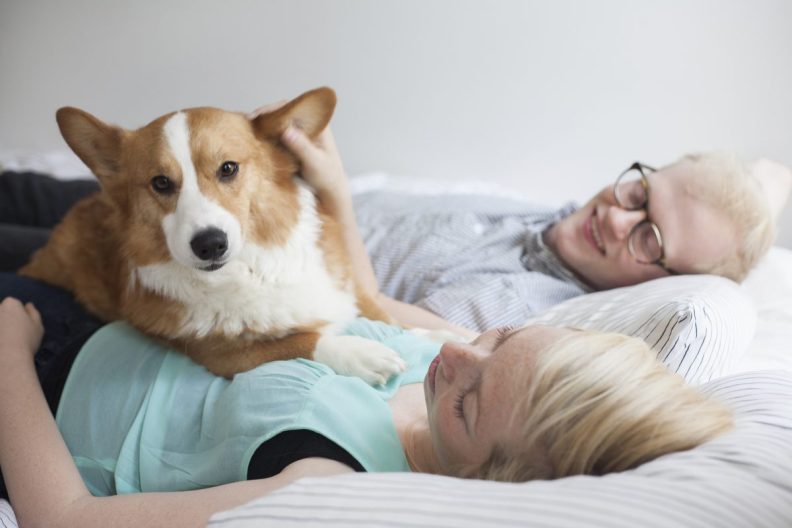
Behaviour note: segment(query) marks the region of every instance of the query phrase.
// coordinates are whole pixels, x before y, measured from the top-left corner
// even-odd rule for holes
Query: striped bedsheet
[[[16,518],[12,509],[8,501],[0,499],[0,528],[17,528],[18,524]]]

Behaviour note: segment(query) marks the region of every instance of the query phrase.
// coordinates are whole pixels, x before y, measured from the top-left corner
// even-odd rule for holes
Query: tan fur
[[[109,201],[104,193],[98,193],[80,201],[69,212],[64,220],[54,229],[49,243],[34,254],[30,263],[20,270],[20,274],[32,277],[73,292],[78,301],[94,314],[105,320],[119,320],[122,288],[125,284],[124,276],[126,268],[119,257],[121,242],[111,234],[122,221],[117,208]]]
[[[322,321],[309,322],[293,329],[273,329],[271,334],[263,335],[244,330],[239,336],[229,337],[216,332],[202,338],[174,338],[186,308],[178,302],[142,288],[132,277],[133,269],[172,260],[161,225],[162,218],[175,210],[178,197],[154,193],[150,183],[153,176],[166,173],[178,186],[182,181],[178,163],[163,144],[163,127],[172,114],[165,115],[136,131],[127,131],[105,124],[81,110],[66,108],[58,111],[58,123],[67,142],[100,179],[102,191],[81,201],[66,215],[48,242],[19,273],[70,290],[89,311],[106,321],[124,319],[142,332],[184,353],[216,374],[228,377],[268,361],[299,357],[312,358]],[[298,165],[278,141],[281,132],[291,123],[298,124],[311,135],[319,134],[329,121],[335,102],[334,92],[326,88],[309,92],[276,111],[249,121],[244,115],[208,108],[186,110],[190,132],[190,146],[201,192],[209,195],[238,220],[249,240],[263,247],[282,245],[288,239],[299,213],[297,187],[293,178]],[[337,224],[321,211],[322,229],[320,244],[329,274],[336,279],[338,288],[356,294],[360,311],[366,317],[390,321],[390,317],[356,286]],[[221,183],[216,176],[217,167],[228,159],[240,163],[240,175],[231,182]]]
[[[298,357],[311,358],[320,334],[316,332],[305,331],[291,334],[283,338],[273,339],[258,334],[244,335],[231,339],[218,335],[212,335],[199,340],[187,339],[169,340],[167,344],[183,352],[215,374],[229,378],[237,373],[247,371],[265,362],[290,359]]]

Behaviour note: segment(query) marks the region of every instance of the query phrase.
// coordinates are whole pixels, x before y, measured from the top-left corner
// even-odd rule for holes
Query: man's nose
[[[645,219],[647,215],[645,209],[635,210],[630,210],[624,209],[618,206],[611,206],[606,213],[606,225],[613,238],[617,240],[625,240],[629,235],[634,226]]]

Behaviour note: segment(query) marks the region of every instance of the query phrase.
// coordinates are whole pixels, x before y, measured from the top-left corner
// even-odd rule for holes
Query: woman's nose
[[[446,342],[440,349],[441,362],[440,363],[441,371],[447,383],[451,384],[457,377],[473,364],[480,359],[475,347],[469,344],[460,342]]]
[[[606,225],[612,236],[615,240],[626,240],[634,226],[646,218],[646,212],[644,209],[636,210],[628,210],[615,205],[608,208],[606,215]]]

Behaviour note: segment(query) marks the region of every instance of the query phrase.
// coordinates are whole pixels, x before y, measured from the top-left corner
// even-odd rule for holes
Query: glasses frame
[[[679,275],[680,273],[669,267],[665,256],[663,238],[659,227],[652,221],[648,217],[649,193],[650,186],[646,172],[656,172],[656,169],[642,163],[636,161],[618,176],[613,188],[613,194],[617,205],[623,209],[631,211],[644,210],[646,214],[646,218],[631,228],[627,241],[628,251],[637,263],[644,265],[654,265],[658,266],[671,275]],[[645,199],[641,205],[633,207],[625,206],[619,198],[619,194],[617,190],[620,182],[625,175],[633,170],[637,170],[641,176],[640,181],[644,189]],[[660,257],[650,262],[643,261],[638,258],[634,246],[634,233],[645,224],[649,225],[653,231],[659,244],[660,250]]]

